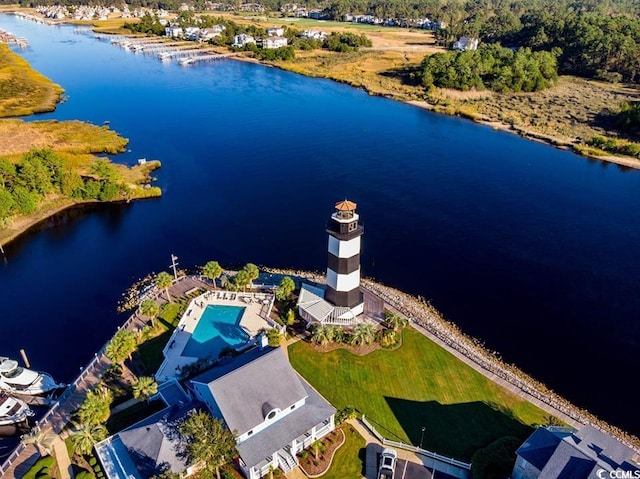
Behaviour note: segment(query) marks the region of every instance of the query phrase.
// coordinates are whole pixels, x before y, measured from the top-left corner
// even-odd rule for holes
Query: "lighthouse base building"
[[[359,221],[359,216],[356,212],[356,203],[346,200],[335,204],[335,211],[332,215],[327,225],[328,241],[328,262],[326,278],[326,285],[315,285],[303,284],[298,302],[298,307],[301,317],[310,323],[315,322],[325,325],[342,325],[346,326],[356,324],[358,316],[364,312],[363,294],[360,290],[360,260],[361,240],[364,230]]]

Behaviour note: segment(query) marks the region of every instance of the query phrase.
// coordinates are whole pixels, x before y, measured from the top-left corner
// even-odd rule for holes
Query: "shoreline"
[[[445,319],[441,313],[428,302],[369,278],[362,278],[361,286],[384,301],[385,306],[389,306],[408,319],[414,328],[498,385],[504,387],[525,400],[548,412],[577,424],[589,424],[613,436],[633,449],[640,451],[640,438],[600,419],[588,410],[580,408],[512,364],[506,363],[497,356],[498,352],[488,350],[482,346],[480,341],[464,333],[456,324]],[[325,280],[323,274],[296,270],[262,267],[261,271],[298,277],[321,283]]]
[[[486,118],[476,118],[462,113],[456,110],[450,111],[436,107],[425,100],[419,100],[403,98],[392,92],[375,91],[363,84],[355,84],[351,81],[335,78],[328,74],[315,74],[298,70],[287,65],[266,61],[243,55],[243,52],[237,52],[228,59],[271,67],[312,78],[321,78],[348,85],[357,89],[361,89],[371,95],[385,98],[407,104],[428,111],[469,120],[477,124],[490,127],[496,130],[515,134],[526,140],[535,141],[560,150],[570,151],[580,157],[590,160],[596,160],[600,162],[615,164],[625,168],[640,169],[640,158],[610,154],[600,155],[588,154],[581,150],[579,144],[565,141],[555,137],[517,127],[494,119]],[[139,37],[152,38],[161,38],[157,36],[145,34],[137,35],[133,31],[129,34],[116,33],[131,38]],[[78,25],[74,21],[62,20],[60,21],[51,21],[50,25]],[[96,26],[92,24],[92,33],[110,34],[103,31],[98,32]],[[0,10],[0,13],[16,14],[16,10]]]
[[[52,210],[45,212],[40,212],[41,214],[31,218],[23,218],[17,222],[21,224],[5,238],[0,231],[0,248],[5,247],[22,236],[28,233],[31,229],[43,224],[58,215],[75,208],[79,209],[99,205],[116,205],[122,203],[129,203],[133,201],[160,198],[161,194],[156,196],[151,196],[126,199],[122,198],[108,201],[92,200],[75,200],[69,199],[61,204],[56,206]],[[6,228],[6,232],[13,228]]]

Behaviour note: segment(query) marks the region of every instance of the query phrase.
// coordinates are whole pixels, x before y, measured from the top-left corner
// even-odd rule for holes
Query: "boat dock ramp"
[[[233,54],[220,54],[218,49],[211,47],[198,47],[193,42],[169,40],[169,41],[162,38],[155,38],[115,36],[108,38],[103,35],[97,37],[103,41],[109,40],[114,45],[116,45],[126,50],[146,54],[155,55],[159,59],[163,61],[168,61],[177,60],[179,64],[184,66],[200,62],[218,60],[231,57]]]
[[[15,45],[22,48],[25,48],[29,46],[29,44],[26,38],[16,37],[13,33],[0,29],[0,43],[5,43],[11,45]]]

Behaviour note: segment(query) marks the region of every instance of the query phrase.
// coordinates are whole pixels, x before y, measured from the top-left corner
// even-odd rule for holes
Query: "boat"
[[[28,417],[33,416],[33,412],[25,402],[19,399],[12,397],[5,393],[0,392],[0,426],[12,425],[26,421]]]
[[[47,373],[39,372],[19,366],[17,361],[4,357],[0,357],[0,389],[10,393],[25,395],[38,395],[45,394],[59,388],[65,387],[66,385],[56,383],[52,377]]]

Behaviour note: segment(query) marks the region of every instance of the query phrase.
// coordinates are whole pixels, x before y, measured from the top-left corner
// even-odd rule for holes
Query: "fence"
[[[411,451],[434,460],[428,465],[435,470],[460,478],[468,478],[471,468],[471,464],[456,460],[416,446],[397,441],[387,439],[378,432],[373,425],[372,426],[363,414],[361,421],[370,431],[383,445]]]

